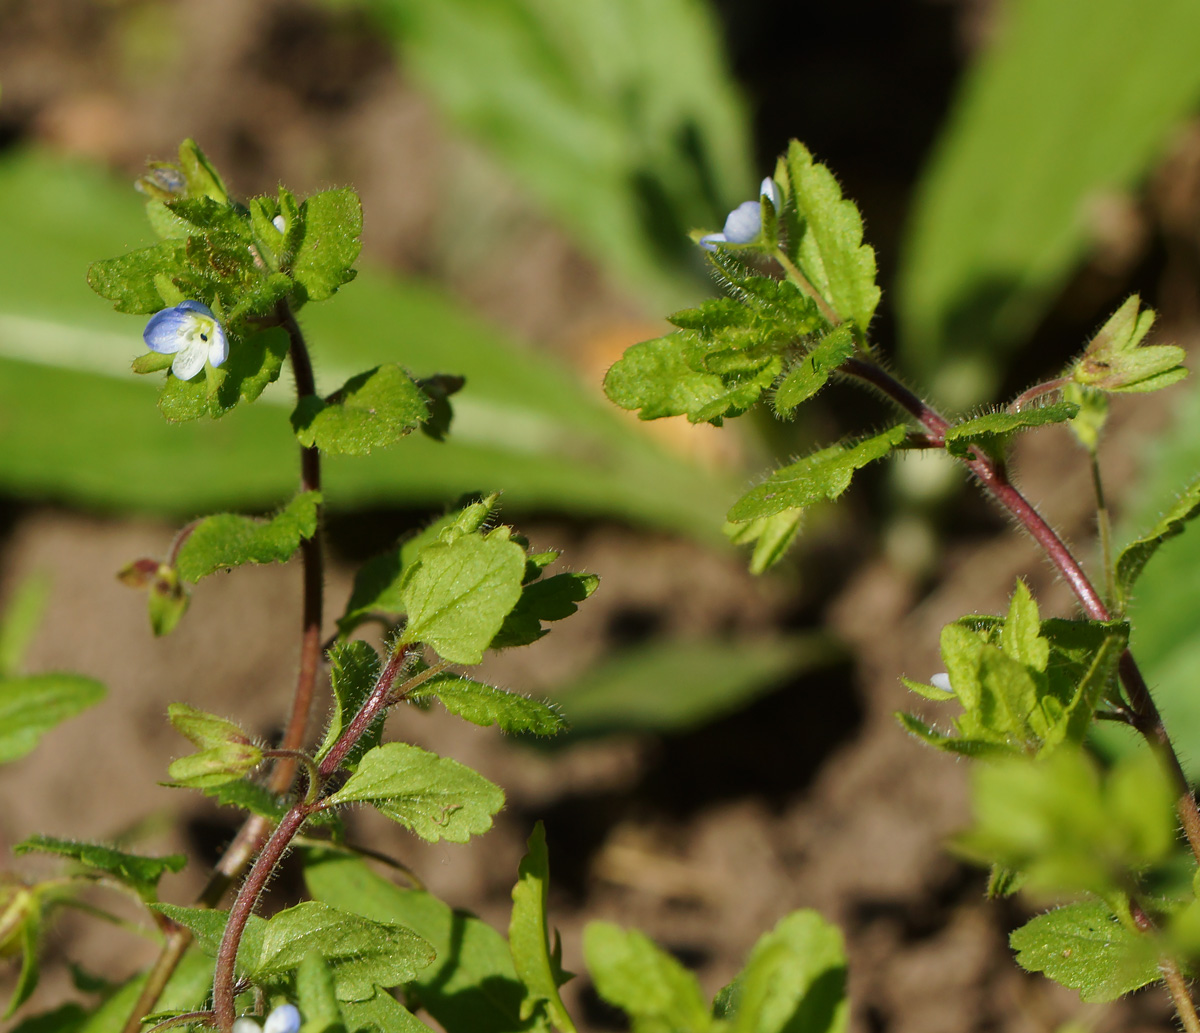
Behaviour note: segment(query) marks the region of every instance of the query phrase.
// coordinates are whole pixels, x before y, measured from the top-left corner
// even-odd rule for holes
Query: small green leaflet
[[[839,929],[808,908],[787,915],[757,942],[743,971],[718,997],[715,1008],[719,1017],[733,1018],[733,1033],[786,1033],[793,1030],[809,1033],[845,1033],[849,1020],[849,1004],[845,993],[846,963],[843,941]]]
[[[204,789],[239,780],[262,762],[262,751],[240,727],[229,721],[180,703],[171,703],[168,708],[169,721],[177,730],[199,748],[198,752],[175,760],[168,768],[168,774],[178,785]]]
[[[1115,592],[1117,597],[1113,602],[1116,609],[1123,613],[1129,604],[1134,584],[1149,560],[1163,543],[1183,532],[1186,524],[1200,514],[1200,477],[1190,484],[1150,531],[1127,546],[1122,550],[1116,562]]]
[[[409,980],[434,960],[435,949],[424,939],[402,926],[383,923],[321,902],[306,901],[266,919],[250,916],[238,952],[238,969],[253,981],[263,981],[296,970],[312,952],[321,956],[333,974],[339,1000],[362,1000],[371,997],[376,986],[393,987]],[[192,931],[201,950],[215,957],[228,917],[227,911],[156,904],[154,908]]]
[[[522,595],[525,560],[524,548],[511,539],[511,529],[502,526],[486,534],[450,534],[421,550],[416,563],[405,576],[402,592],[408,617],[401,643],[424,642],[452,663],[473,664],[481,662],[484,650],[488,648]]]
[[[959,850],[972,860],[1022,873],[1027,888],[1049,894],[1093,893],[1107,900],[1122,894],[1129,874],[1167,859],[1174,845],[1176,823],[1172,790],[1153,757],[1146,754],[1130,755],[1102,777],[1095,763],[1079,748],[1062,748],[1033,762],[1021,757],[973,767],[973,826],[955,840]]]
[[[205,377],[197,376],[184,382],[169,372],[159,397],[158,406],[163,416],[171,422],[185,422],[208,416],[217,419],[232,411],[241,401],[252,402],[260,396],[267,386],[277,380],[289,347],[288,335],[276,326],[241,337],[228,328],[230,355],[220,368],[207,367]],[[158,364],[151,360],[135,364],[135,372],[152,371]]]
[[[836,179],[825,166],[815,163],[807,149],[799,141],[791,140],[787,154],[777,164],[775,178],[788,196],[779,220],[786,236],[784,247],[789,257],[801,270],[815,289],[843,320],[852,321],[858,334],[865,334],[880,298],[873,248],[862,243],[862,220],[855,203],[843,197]]]
[[[354,376],[325,400],[311,395],[301,399],[291,416],[292,426],[301,444],[335,454],[366,455],[373,449],[392,445],[421,424],[428,416],[428,398],[400,366],[391,362]]]
[[[1005,411],[993,412],[955,424],[945,432],[945,447],[950,454],[960,458],[969,458],[973,443],[990,449],[998,439],[1002,440],[1018,430],[1072,420],[1078,413],[1080,407],[1073,402],[1061,401],[1052,404],[1026,409],[1016,413]]]
[[[490,644],[490,648],[497,649],[527,645],[539,639],[547,632],[541,623],[564,619],[577,611],[577,605],[591,596],[599,584],[599,578],[595,574],[564,572],[545,579],[540,579],[524,585],[517,603],[505,618],[503,624]]]
[[[886,456],[905,440],[908,428],[903,424],[898,424],[877,435],[852,443],[835,445],[817,452],[791,465],[776,471],[769,479],[746,494],[729,510],[728,521],[742,523],[776,514],[788,509],[801,509],[824,499],[836,499],[846,490],[854,473],[870,463]]]
[[[554,706],[455,675],[443,674],[429,679],[408,695],[408,699],[414,702],[435,698],[440,701],[447,711],[483,727],[495,725],[507,733],[529,733],[545,736],[554,735],[568,728],[567,722]]]
[[[528,995],[522,1003],[521,1018],[526,1020],[532,1016],[538,1004],[544,1004],[551,1025],[561,1033],[575,1033],[575,1027],[559,995],[559,987],[573,977],[561,968],[561,944],[557,942],[553,953],[549,945],[546,913],[549,867],[544,828],[539,820],[528,840],[526,857],[520,862],[518,880],[512,891],[513,906],[509,930],[509,944],[517,974],[528,990]]]
[[[1115,918],[1107,906],[1097,901],[1084,901],[1067,905],[1038,916],[1010,935],[1009,944],[1017,952],[1016,961],[1029,972],[1040,972],[1057,982],[1078,991],[1084,1002],[1107,1002],[1161,979],[1155,940],[1128,928]]]
[[[710,422],[719,426],[725,416],[738,416],[751,406],[778,376],[783,363],[778,356],[765,357],[757,368],[724,376],[711,372],[698,372],[689,365],[684,354],[688,338],[682,331],[631,346],[607,372],[604,382],[605,393],[613,403],[627,410],[639,410],[639,419],[648,420],[685,414],[691,423]]]
[[[207,785],[198,787],[207,796],[211,797],[220,805],[234,807],[269,818],[276,823],[281,820],[289,807],[281,799],[271,794],[266,788],[251,780],[243,778],[235,781],[223,782],[218,785]]]
[[[358,196],[351,189],[334,189],[320,192],[307,198],[299,207],[299,224],[302,228],[302,236],[290,266],[290,273],[303,289],[306,300],[318,301],[327,299],[356,275],[353,265],[361,250],[362,210]],[[289,231],[289,245],[294,238],[294,231]]]
[[[0,764],[13,761],[29,753],[43,735],[60,723],[101,701],[107,692],[98,681],[83,676],[63,673],[33,675],[0,679]]]
[[[345,1029],[361,1033],[430,1033],[430,1028],[408,1011],[392,994],[381,988],[376,988],[373,994],[365,999],[342,1002],[341,1012],[345,1020]],[[305,1033],[311,1033],[307,1012],[301,1011],[306,1018]],[[333,1028],[328,1033],[342,1033],[341,1029]]]
[[[1185,356],[1184,349],[1173,345],[1138,346],[1155,321],[1155,313],[1149,309],[1139,312],[1140,298],[1134,294],[1110,318],[1092,340],[1071,373],[1078,384],[1109,392],[1149,392],[1169,386],[1186,377],[1189,372],[1181,364]]]
[[[854,354],[855,348],[853,334],[848,326],[842,325],[832,331],[814,346],[797,365],[790,370],[775,390],[773,402],[776,413],[783,417],[789,417],[796,407],[816,394],[838,367]]]
[[[795,540],[800,528],[804,512],[803,508],[788,508],[770,516],[739,523],[727,521],[722,531],[733,545],[753,545],[749,568],[752,574],[761,575],[781,560]]]
[[[499,788],[466,766],[405,743],[391,742],[375,748],[363,756],[356,771],[341,789],[327,799],[331,805],[360,801],[370,802],[385,815],[428,841],[466,842],[471,836],[485,832],[492,826],[492,816],[504,805],[504,794]]]
[[[179,550],[176,567],[181,577],[193,583],[219,570],[251,563],[260,564],[287,561],[299,547],[301,540],[309,538],[316,532],[318,508],[321,502],[320,492],[303,492],[294,497],[282,511],[266,521],[232,514],[220,514],[208,517],[199,522]]]
[[[367,642],[357,641],[333,646],[329,652],[331,684],[334,698],[333,709],[324,740],[316,756],[318,762],[328,753],[368,697],[378,678],[381,667],[379,656]],[[385,712],[381,712],[378,718],[348,753],[342,766],[353,770],[359,759],[369,750],[379,745]]]
[[[398,887],[371,871],[361,859],[322,850],[304,850],[306,882],[310,893],[319,900],[384,921],[407,926],[434,946],[438,958],[405,987],[406,994],[420,1004],[444,1030],[469,1030],[473,1033],[546,1033],[548,1027],[537,1017],[529,1023],[521,1019],[529,994],[517,977],[508,943],[492,926],[465,912],[452,910],[447,904],[426,892]]]
[[[597,991],[602,998],[626,1012],[631,1019],[633,1033],[669,1033],[673,1031],[700,1033],[711,1026],[711,1018],[695,976],[643,934],[635,930],[626,931],[608,922],[592,922],[585,928],[583,945],[586,962]]]
[[[35,834],[12,848],[15,855],[20,855],[32,852],[50,853],[73,859],[87,867],[104,873],[133,888],[145,900],[155,900],[158,882],[165,872],[180,872],[186,864],[186,856],[179,854],[153,857],[131,854],[97,844],[65,840]]]

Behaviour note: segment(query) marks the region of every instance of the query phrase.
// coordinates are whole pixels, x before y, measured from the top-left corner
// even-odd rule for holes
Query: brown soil
[[[853,647],[854,664],[789,685],[716,726],[665,739],[631,737],[536,751],[443,716],[406,711],[392,717],[392,732],[470,764],[506,788],[510,804],[489,836],[468,846],[424,845],[364,813],[352,816],[355,835],[404,860],[446,899],[504,926],[516,867],[533,820],[546,819],[555,881],[551,902],[569,968],[581,972],[580,931],[598,916],[639,927],[694,966],[710,994],[730,979],[756,937],[793,907],[814,907],[843,927],[848,942],[854,1033],[1047,1032],[1075,1017],[1103,1032],[1171,1029],[1168,1006],[1158,990],[1102,1010],[1013,966],[1005,936],[1028,915],[1024,904],[983,901],[984,876],[953,861],[942,842],[966,817],[965,767],[904,737],[891,714],[912,704],[896,676],[924,677],[940,667],[935,645],[941,624],[967,610],[1000,610],[1016,575],[1027,576],[1049,613],[1072,613],[1070,597],[1032,550],[984,510],[960,505],[935,569],[921,577],[856,542],[878,523],[859,501],[852,531],[824,529],[823,551],[804,560],[805,591],[794,592],[787,578],[753,582],[738,559],[657,535],[609,526],[523,521],[535,543],[563,548],[573,567],[602,574],[602,592],[543,642],[494,661],[487,672],[503,686],[538,693],[566,680],[646,623],[703,635],[820,619]],[[388,53],[357,19],[287,0],[84,3],[67,0],[11,0],[0,4],[1,136],[92,156],[132,176],[148,156],[169,156],[185,134],[198,138],[240,193],[260,192],[283,180],[300,193],[334,181],[355,184],[368,212],[367,251],[376,260],[441,279],[469,305],[546,347],[589,356],[613,328],[648,316],[614,289],[407,85]],[[111,576],[131,557],[163,552],[174,529],[153,522],[111,520],[11,501],[0,542],[0,601],[31,571],[48,571],[54,586],[49,616],[28,661],[32,670],[71,668],[99,677],[111,688],[104,705],[59,729],[30,757],[0,771],[0,849],[34,832],[107,840],[139,827],[149,848],[185,850],[195,863],[163,884],[167,899],[186,902],[233,827],[233,815],[155,783],[182,745],[163,720],[167,703],[177,699],[233,716],[263,735],[273,734],[294,673],[300,575],[296,567],[243,569],[202,583],[181,629],[163,641],[149,637],[142,600]],[[448,169],[469,158],[494,180],[507,256],[456,254],[439,238]],[[49,1006],[65,992],[64,959],[115,975],[152,956],[123,933],[72,918],[52,935],[39,1004]],[[1086,538],[1088,483],[1082,468],[1064,472],[1053,430],[1018,456],[1023,485],[1068,535]],[[139,18],[182,26],[187,52],[139,54]],[[570,1002],[590,1029],[612,1028],[613,1020],[582,977],[570,985]],[[347,596],[352,570],[336,558],[327,579],[332,611]],[[1114,486],[1127,481],[1131,459],[1119,450],[1112,458]],[[955,16],[969,36],[981,5],[961,4]],[[1157,420],[1156,407],[1129,407],[1129,424]],[[898,204],[875,219],[894,237]],[[945,97],[937,93],[926,100],[930,126]],[[896,183],[874,183],[876,196],[894,195]]]

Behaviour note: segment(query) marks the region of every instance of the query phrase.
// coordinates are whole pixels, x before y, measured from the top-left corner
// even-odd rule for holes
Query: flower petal
[[[144,341],[149,349],[160,354],[174,354],[186,345],[185,332],[193,316],[181,311],[179,306],[162,310],[152,316],[143,333]]]
[[[187,343],[187,346],[177,353],[172,365],[172,371],[176,377],[182,380],[190,380],[204,368],[208,355],[209,344],[197,338]]]
[[[212,366],[218,367],[228,358],[228,342],[222,326],[214,320],[207,351],[208,360]]]
[[[725,238],[731,243],[740,244],[750,243],[760,235],[762,227],[761,204],[757,201],[748,201],[741,204],[728,215],[723,229]]]
[[[235,1020],[232,1029],[232,1033],[262,1033],[258,1024],[254,1019],[244,1016]]]
[[[713,251],[717,250],[716,245],[719,243],[726,243],[727,239],[724,233],[715,233],[703,236],[699,242],[700,246],[708,250]]]
[[[933,674],[929,680],[929,684],[944,691],[953,691],[948,674],[944,672]]]
[[[263,1033],[298,1033],[302,1022],[301,1014],[294,1005],[287,1003],[274,1008],[266,1019],[264,1024]]]
[[[778,215],[782,208],[781,192],[772,177],[765,177],[760,186],[760,198],[764,198],[770,202]]]

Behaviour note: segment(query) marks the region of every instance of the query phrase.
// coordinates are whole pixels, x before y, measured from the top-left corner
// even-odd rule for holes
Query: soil
[[[780,578],[751,580],[740,558],[642,530],[535,515],[521,529],[604,579],[599,594],[543,642],[492,661],[486,673],[499,684],[537,694],[580,673],[612,646],[668,630],[704,636],[823,624],[850,646],[852,661],[785,686],[718,724],[674,737],[629,736],[536,750],[435,713],[396,713],[390,732],[472,765],[507,789],[509,804],[485,839],[462,847],[422,844],[363,812],[351,817],[355,836],[415,867],[432,890],[504,927],[517,863],[534,820],[545,819],[555,880],[550,903],[568,967],[581,972],[580,930],[600,917],[641,928],[692,966],[711,995],[733,976],[754,940],[793,907],[818,907],[847,937],[853,1033],[1047,1033],[1073,1018],[1100,1032],[1173,1029],[1165,994],[1154,990],[1102,1009],[1012,964],[1006,934],[1031,913],[1023,902],[985,902],[983,873],[954,861],[944,841],[966,818],[966,767],[905,737],[892,714],[916,707],[897,675],[924,678],[940,667],[935,644],[942,624],[966,611],[999,612],[1015,577],[1025,576],[1049,615],[1074,612],[1069,593],[1026,542],[969,496],[957,503],[927,566],[904,561],[928,546],[912,527],[881,528],[889,487],[876,482]],[[85,154],[133,177],[147,157],[171,156],[181,136],[195,135],[241,194],[261,192],[282,179],[301,194],[331,182],[353,182],[367,210],[366,253],[375,261],[440,280],[475,311],[577,362],[584,378],[615,356],[624,326],[651,316],[617,290],[411,87],[388,50],[355,14],[292,1],[10,0],[0,2],[1,142]],[[184,699],[273,735],[295,670],[299,568],[247,568],[203,582],[179,631],[160,641],[149,636],[142,599],[111,576],[132,557],[163,552],[175,528],[143,519],[110,519],[13,498],[0,505],[0,602],[31,572],[48,572],[54,585],[47,621],[29,656],[30,670],[75,669],[104,680],[111,694],[97,710],[58,729],[32,756],[0,771],[0,849],[36,832],[82,838],[135,837],[146,848],[185,850],[194,863],[163,883],[167,900],[187,901],[235,827],[233,814],[156,784],[181,745],[162,719],[168,702]],[[991,4],[891,2],[858,58],[866,79],[853,112],[826,112],[752,57],[778,13],[767,2],[724,9],[736,67],[758,106],[764,157],[808,118],[815,146],[863,200],[880,254],[892,254],[918,161],[944,112],[956,67],[986,30]],[[486,259],[454,252],[438,234],[447,207],[447,169],[469,159],[493,179],[509,251]],[[1091,530],[1086,470],[1061,468],[1064,443],[1053,429],[1023,445],[1015,461],[1023,486],[1067,537],[1084,541]],[[65,960],[116,977],[154,952],[92,921],[66,919],[49,938],[42,1007],[66,993]],[[1097,299],[1139,278],[1179,283],[1179,269],[1147,244],[1117,267],[1083,272],[1047,324],[1092,327]],[[1113,495],[1131,482],[1136,437],[1164,418],[1159,406],[1133,403],[1121,408],[1109,462]],[[902,99],[889,94],[896,31],[923,42],[930,59]],[[568,986],[568,1003],[590,1031],[620,1028],[583,976]],[[335,532],[327,588],[333,613],[348,593],[352,571]],[[1192,337],[1190,294],[1175,291],[1177,339]],[[143,40],[164,24],[188,43],[146,52]],[[852,115],[877,151],[838,135]],[[361,514],[378,531],[408,514]],[[273,888],[279,901],[297,889],[286,873]],[[833,43],[841,28],[832,14],[818,29]]]

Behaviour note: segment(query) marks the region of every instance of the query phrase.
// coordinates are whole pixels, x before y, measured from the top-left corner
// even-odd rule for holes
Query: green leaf
[[[1129,605],[1133,588],[1149,560],[1163,543],[1185,531],[1186,524],[1200,514],[1200,477],[1191,483],[1149,531],[1126,546],[1118,556],[1115,567],[1116,574],[1114,588],[1116,593],[1115,608],[1123,613]]]
[[[323,759],[361,708],[377,681],[381,668],[380,659],[374,648],[361,640],[349,643],[334,645],[329,651],[331,685],[334,697],[333,709],[323,742],[316,756],[317,761]],[[381,713],[346,756],[341,767],[352,770],[367,751],[379,745],[386,713]]]
[[[82,675],[65,674],[43,674],[0,679],[0,763],[10,762],[30,753],[42,736],[57,725],[102,700],[107,692],[101,683]]]
[[[186,864],[186,857],[181,854],[153,857],[131,854],[97,844],[66,840],[35,834],[13,847],[14,854],[19,855],[32,852],[49,853],[73,859],[89,868],[103,872],[132,887],[146,900],[155,900],[159,879],[167,872],[180,872]]]
[[[940,374],[947,386],[969,373],[972,385],[952,401],[966,406],[985,398],[1006,353],[1026,339],[1090,249],[1105,200],[1136,187],[1171,144],[1176,127],[1192,116],[1200,90],[1200,71],[1188,42],[1200,32],[1200,9],[1187,0],[1168,0],[1155,8],[1153,17],[1121,0],[1021,0],[967,72],[918,188],[896,288],[903,366],[925,380]],[[1044,160],[1052,148],[1059,160]]]
[[[443,674],[434,677],[423,683],[407,697],[414,702],[435,698],[440,701],[447,711],[483,727],[495,725],[505,732],[518,733],[526,732],[545,736],[555,735],[567,728],[567,723],[554,706],[455,675]]]
[[[371,997],[376,986],[391,987],[411,980],[434,960],[436,954],[433,946],[411,930],[399,925],[386,924],[318,901],[307,901],[276,914],[264,923],[258,955],[252,967],[253,978],[262,979],[284,974],[297,968],[311,952],[319,954],[332,970],[339,1000],[363,1000]]]
[[[357,275],[353,265],[361,249],[362,219],[361,203],[353,190],[344,188],[323,191],[309,197],[299,207],[302,236],[290,267],[291,274],[304,289],[306,299],[313,301],[325,300]]]
[[[597,991],[602,998],[626,1012],[631,1017],[633,1033],[671,1033],[675,1031],[705,1031],[711,1024],[709,1011],[701,995],[696,978],[643,934],[635,930],[626,931],[608,922],[591,922],[585,928],[583,945],[586,962]]]
[[[179,550],[176,563],[180,576],[193,583],[219,570],[254,563],[286,562],[298,549],[301,541],[312,537],[316,533],[321,493],[311,491],[299,493],[282,511],[266,521],[232,514],[220,514],[205,518],[196,525]]]
[[[169,722],[198,748],[198,752],[172,761],[167,773],[180,785],[196,788],[212,787],[239,780],[263,761],[262,749],[239,726],[229,721],[180,703],[171,703],[168,708]]]
[[[776,413],[781,416],[789,416],[798,405],[815,395],[841,365],[854,354],[855,346],[853,335],[849,327],[844,324],[828,334],[809,351],[799,363],[790,370],[775,390],[773,402]]]
[[[198,376],[186,381],[169,374],[159,396],[158,409],[167,420],[176,423],[187,422],[205,417],[217,419],[227,414],[242,401],[253,402],[260,396],[267,386],[277,380],[289,347],[288,335],[277,326],[243,337],[231,336],[229,358],[218,370],[207,366],[205,377]]]
[[[499,788],[466,766],[408,744],[393,742],[375,748],[363,756],[355,773],[328,801],[332,804],[365,801],[370,802],[385,815],[428,841],[466,842],[471,836],[485,832],[492,826],[491,817],[504,805],[504,794]]]
[[[332,971],[319,952],[314,950],[309,952],[302,960],[297,968],[295,980],[295,1004],[303,1017],[305,1033],[344,1033],[346,1025],[336,994],[336,985]],[[383,996],[390,998],[390,994],[384,992]]]
[[[343,1002],[341,1009],[349,1030],[386,1033],[428,1033],[429,1027],[419,1020],[388,992],[377,988],[367,999]],[[305,1033],[309,1033],[306,1022]]]
[[[956,840],[958,848],[973,860],[1022,872],[1029,889],[1049,894],[1090,892],[1107,900],[1124,889],[1129,873],[1162,861],[1173,851],[1175,827],[1172,790],[1153,758],[1145,755],[1125,759],[1104,778],[1081,749],[1061,749],[1035,763],[1021,758],[973,769],[973,826]]]
[[[191,931],[197,948],[209,957],[216,957],[229,917],[229,911],[199,907],[188,907],[160,902],[150,904],[152,909],[165,915],[173,921]],[[238,951],[237,962],[239,972],[248,976],[254,972],[261,952],[262,935],[268,920],[252,914],[247,922]]]
[[[771,640],[727,642],[712,639],[667,641],[632,648],[592,667],[579,681],[556,691],[555,697],[571,726],[571,736],[594,736],[620,731],[680,732],[695,728],[738,710],[802,672],[827,665],[840,655],[830,641],[822,635],[800,634]]]
[[[846,962],[841,932],[815,911],[806,909],[787,915],[756,943],[746,967],[732,986],[722,993],[728,1006],[733,1006],[733,1033],[844,1033],[849,1023],[849,1004],[845,993]]]
[[[1156,319],[1153,310],[1146,309],[1139,314],[1140,298],[1133,294],[1102,327],[1073,368],[1072,375],[1076,383],[1106,392],[1149,392],[1169,386],[1188,376],[1181,364],[1185,356],[1184,349],[1171,345],[1138,346]]]
[[[276,824],[288,810],[288,805],[259,784],[248,779],[240,779],[235,781],[197,787],[206,795],[214,799],[218,805],[234,807],[269,818]]]
[[[184,955],[157,1001],[156,1007],[163,1013],[172,1014],[201,1009],[208,1004],[211,993],[213,966],[210,959],[197,950],[189,949]],[[140,974],[125,983],[88,1016],[78,1033],[121,1033],[146,982],[146,974]]]
[[[786,156],[777,165],[775,177],[787,196],[781,218],[786,234],[785,248],[791,261],[799,267],[809,282],[843,320],[852,320],[859,334],[865,334],[880,298],[873,249],[862,243],[862,219],[854,202],[843,197],[836,179],[825,166],[815,163],[807,149],[799,141],[791,140]]]
[[[184,241],[170,240],[145,248],[132,251],[115,258],[92,262],[87,274],[88,284],[96,293],[113,302],[117,311],[136,314],[152,314],[168,306],[155,284],[156,277],[170,277],[187,266]],[[212,299],[196,298],[207,303]]]
[[[740,523],[774,515],[788,509],[802,509],[824,499],[836,499],[845,491],[857,470],[887,455],[903,442],[907,434],[907,426],[898,424],[881,433],[853,443],[836,445],[819,451],[789,466],[779,469],[764,482],[744,495],[729,511],[728,518],[731,522]]]
[[[1067,905],[1038,916],[1010,935],[1010,944],[1017,953],[1016,960],[1026,971],[1041,972],[1062,985],[1078,990],[1084,1002],[1107,1002],[1161,979],[1155,941],[1119,922],[1105,905],[1097,901],[1085,901]]]
[[[567,5],[508,0],[484,4],[458,0],[430,5],[419,0],[382,0],[370,6],[403,52],[403,65],[454,123],[488,148],[527,194],[543,205],[597,263],[656,308],[696,296],[695,256],[685,237],[689,227],[719,224],[727,210],[750,195],[758,181],[753,172],[743,100],[728,70],[719,22],[708,7],[685,0],[660,0],[652,5],[633,0],[575,0]],[[480,227],[495,223],[495,197],[486,198],[470,177],[453,189],[452,232],[480,234]]]
[[[1064,401],[1012,413],[1006,410],[988,413],[982,416],[963,421],[952,426],[945,433],[946,450],[952,455],[962,458],[969,457],[973,443],[987,448],[992,448],[999,438],[1001,442],[1009,435],[1019,430],[1072,420],[1080,410],[1077,404]]]
[[[37,906],[35,897],[29,906],[23,908],[23,918],[14,941],[19,940],[22,957],[21,967],[6,1008],[2,1017],[8,1019],[30,998],[36,989],[40,977],[39,954],[43,916],[41,907]],[[10,917],[11,903],[0,915],[6,919]],[[5,946],[11,950],[16,947],[16,942],[6,942]]]
[[[527,645],[541,638],[549,630],[542,627],[542,623],[564,619],[577,611],[577,604],[590,597],[599,584],[599,577],[595,574],[564,572],[542,580],[537,580],[522,587],[521,594],[515,606],[505,618],[500,630],[490,644],[490,648],[497,649]]]
[[[612,402],[627,410],[639,410],[639,419],[650,420],[669,416],[686,415],[691,423],[711,422],[719,426],[723,417],[739,415],[751,406],[778,376],[783,363],[778,356],[766,356],[757,367],[724,375],[713,372],[698,372],[687,363],[687,336],[682,332],[635,344],[608,370],[604,382],[605,393]]]
[[[310,893],[317,899],[379,920],[407,926],[434,946],[438,958],[406,986],[406,994],[417,1002],[446,1030],[471,1030],[475,1033],[512,1033],[517,1030],[541,1031],[545,1026],[520,1019],[529,994],[517,977],[508,944],[492,926],[465,912],[452,910],[447,904],[423,891],[403,889],[374,874],[361,859],[322,850],[305,849],[305,878]]]
[[[773,515],[743,522],[727,521],[723,529],[730,542],[737,545],[754,544],[749,567],[752,574],[761,575],[781,560],[797,537],[802,521],[804,510],[800,508],[783,510]]]
[[[403,643],[424,642],[452,663],[475,664],[479,661],[522,595],[525,556],[522,547],[510,539],[510,529],[500,526],[486,535],[464,534],[437,541],[421,550],[402,587],[408,621],[399,640]]]
[[[88,1017],[86,1012],[76,1003],[68,1003],[48,1012],[44,1012],[24,1018],[19,1024],[12,1028],[11,1033],[77,1033],[82,1027]]]
[[[27,650],[40,624],[48,602],[50,586],[47,576],[34,574],[22,580],[14,590],[0,619],[0,682],[18,673]]]
[[[575,1026],[559,995],[559,987],[573,977],[561,968],[561,949],[558,945],[552,953],[549,943],[546,912],[549,877],[549,864],[543,825],[539,820],[528,841],[527,852],[520,864],[517,882],[512,891],[513,906],[509,930],[509,943],[517,974],[526,987],[529,995],[523,1004],[522,1019],[530,1018],[538,1004],[544,1005],[551,1025],[561,1033],[575,1033]]]
[[[322,452],[351,455],[366,455],[373,449],[393,445],[428,418],[428,400],[409,376],[397,364],[387,364],[353,377],[326,400],[311,395],[301,399],[292,415],[292,425],[300,442],[307,447],[317,446]]]

